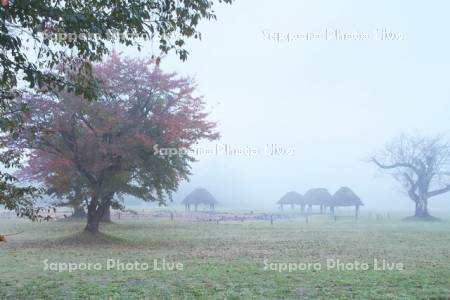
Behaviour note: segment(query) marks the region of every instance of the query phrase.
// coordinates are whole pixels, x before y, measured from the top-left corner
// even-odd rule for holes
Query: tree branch
[[[408,168],[412,170],[417,174],[419,174],[420,173],[418,169],[414,166],[408,163],[397,163],[390,165],[385,165],[379,162],[376,158],[372,158],[372,161],[378,166],[383,169],[395,169],[401,167]]]
[[[441,189],[429,192],[428,195],[429,197],[433,197],[438,195],[446,193],[450,191],[450,185],[447,185],[447,186]]]

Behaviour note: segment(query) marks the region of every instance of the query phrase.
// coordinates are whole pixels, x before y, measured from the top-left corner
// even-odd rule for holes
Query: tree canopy
[[[156,201],[162,204],[169,200],[172,192],[176,190],[180,181],[187,178],[190,173],[190,163],[195,160],[188,151],[179,151],[178,155],[161,155],[155,148],[191,149],[200,139],[216,139],[215,124],[207,120],[208,115],[204,110],[203,98],[194,95],[196,86],[192,79],[179,77],[174,73],[164,73],[153,59],[122,59],[115,53],[104,62],[94,66],[94,74],[102,89],[102,96],[92,103],[82,97],[67,93],[42,94],[33,92],[24,94],[19,105],[27,104],[29,111],[20,133],[17,137],[7,136],[6,142],[10,149],[27,149],[29,153],[29,164],[21,173],[31,179],[39,181],[47,188],[62,194],[73,192],[75,178],[82,178],[75,183],[89,192],[88,217],[88,231],[95,231],[99,228],[97,222],[106,208],[117,202],[117,196],[131,195],[146,201]],[[40,128],[34,134],[35,128]]]

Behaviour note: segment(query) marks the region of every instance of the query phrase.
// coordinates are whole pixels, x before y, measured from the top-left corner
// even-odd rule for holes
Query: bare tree
[[[415,218],[424,219],[431,219],[428,209],[428,200],[433,197],[443,194],[450,191],[450,146],[447,140],[443,136],[432,137],[412,136],[402,135],[387,145],[383,152],[371,159],[377,166],[386,171],[402,184],[411,199],[415,204]]]

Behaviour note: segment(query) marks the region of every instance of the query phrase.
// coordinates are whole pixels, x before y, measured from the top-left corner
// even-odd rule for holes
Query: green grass
[[[325,217],[312,217],[308,225],[302,220],[275,221],[274,225],[264,221],[246,222],[204,223],[189,221],[122,221],[103,226],[101,235],[94,237],[80,233],[84,224],[72,221],[58,221],[47,223],[33,224],[27,221],[0,220],[0,233],[25,231],[19,235],[10,237],[6,243],[0,243],[0,299],[450,299],[450,224],[447,220],[437,223],[417,223],[392,220],[377,221],[366,219],[357,222],[349,219],[333,222]],[[179,262],[183,264],[183,271],[129,271],[105,270],[107,258],[130,262],[146,262],[152,264],[154,259]],[[374,258],[404,264],[404,271],[375,271],[372,265],[368,271],[345,271],[327,270],[325,260],[334,258],[346,262],[358,261],[372,264]],[[65,272],[43,271],[45,258],[52,262],[68,262],[101,263],[104,270]],[[283,272],[264,270],[264,261],[284,263],[318,262],[323,266],[322,270]]]

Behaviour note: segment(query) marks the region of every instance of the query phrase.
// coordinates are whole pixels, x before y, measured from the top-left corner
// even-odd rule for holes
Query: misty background
[[[193,163],[191,182],[184,182],[174,197],[175,202],[181,201],[187,193],[198,187],[207,188],[218,200],[221,207],[262,208],[275,208],[275,203],[284,193],[294,190],[303,194],[308,188],[325,187],[333,194],[340,186],[349,186],[360,196],[365,205],[364,209],[396,209],[413,210],[412,202],[392,178],[379,172],[376,167],[365,160],[383,148],[385,144],[402,133],[417,133],[428,135],[447,133],[450,127],[450,87],[448,83],[450,45],[448,13],[450,6],[446,1],[410,1],[407,6],[399,2],[385,1],[308,1],[286,0],[276,2],[265,0],[238,0],[232,5],[217,5],[217,22],[203,22],[200,27],[203,37],[202,41],[190,41],[187,48],[191,53],[187,61],[182,63],[173,53],[164,58],[161,64],[164,70],[195,77],[199,87],[198,92],[205,97],[211,120],[217,121],[221,138],[218,142],[204,142],[199,147],[212,150],[218,145],[227,145],[234,149],[254,148],[263,153],[256,155],[197,155],[199,162]],[[366,40],[313,40],[277,41],[268,39],[264,33],[322,33],[326,30],[339,30],[343,33],[367,33],[371,37]],[[147,45],[141,52],[123,47],[116,48],[127,56],[143,56],[160,55],[157,46]],[[449,194],[430,200],[430,212],[449,210]],[[291,155],[265,155],[264,150],[267,144],[294,151]],[[403,38],[394,40],[379,40],[373,35],[376,30],[399,34]]]
[[[196,187],[204,187],[210,190],[222,205],[272,208],[282,195],[293,189],[303,194],[308,188],[327,187],[332,194],[341,186],[348,185],[360,196],[368,209],[413,209],[412,203],[390,176],[379,173],[374,165],[366,162],[367,158],[381,150],[388,141],[404,132],[409,133],[434,134],[447,133],[450,125],[450,91],[448,82],[450,43],[448,30],[450,23],[447,14],[450,5],[444,1],[436,1],[431,5],[424,1],[409,2],[407,6],[389,1],[366,2],[354,1],[278,1],[237,1],[231,6],[217,5],[218,21],[205,23],[199,28],[203,35],[202,41],[191,41],[188,48],[192,53],[184,64],[171,54],[162,61],[162,68],[195,77],[201,94],[205,96],[212,119],[216,121],[222,137],[220,141],[200,145],[209,149],[219,144],[226,144],[238,149],[255,148],[263,152],[265,145],[275,145],[294,150],[294,155],[267,156],[199,155],[190,182],[184,182],[174,197],[175,202],[181,201],[186,194]],[[367,40],[310,40],[280,41],[268,40],[264,33],[319,33],[328,29],[351,33],[367,33],[372,36]],[[449,210],[449,195],[430,200],[430,210]],[[376,40],[374,34],[377,29],[403,35],[403,40]],[[149,46],[140,53],[124,48],[123,53],[129,56],[158,54],[158,50]]]

